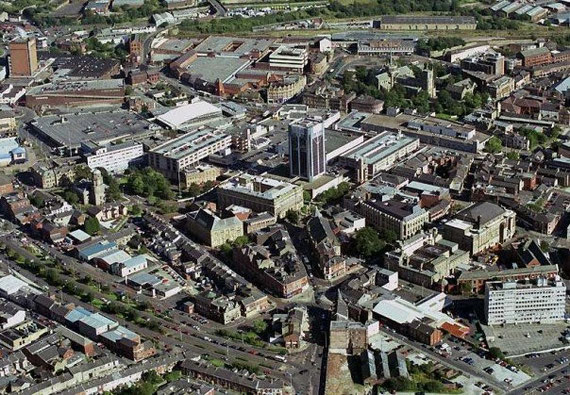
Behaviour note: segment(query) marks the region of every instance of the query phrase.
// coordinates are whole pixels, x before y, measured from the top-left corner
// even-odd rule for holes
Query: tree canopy
[[[355,239],[356,244],[356,248],[357,252],[366,258],[370,258],[379,253],[383,250],[386,244],[379,236],[378,232],[374,229],[370,227],[364,227],[356,232]]]

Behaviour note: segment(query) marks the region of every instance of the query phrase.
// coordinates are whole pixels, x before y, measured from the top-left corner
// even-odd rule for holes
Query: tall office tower
[[[325,134],[323,123],[321,120],[308,118],[294,122],[289,125],[289,153],[290,175],[300,177],[310,181],[325,173],[326,169]]]
[[[25,77],[32,76],[38,69],[36,42],[35,37],[22,40],[17,40],[10,42],[9,47],[10,53],[9,64],[10,77]]]

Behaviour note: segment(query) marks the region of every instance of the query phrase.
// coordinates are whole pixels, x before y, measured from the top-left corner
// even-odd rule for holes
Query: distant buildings
[[[267,91],[267,104],[276,104],[283,103],[287,101],[302,92],[306,85],[307,79],[305,75],[293,75],[289,76],[285,76],[282,81],[270,82]]]
[[[487,325],[517,324],[530,323],[551,323],[564,320],[566,312],[566,284],[558,277],[552,280],[542,277],[533,280],[527,281],[492,281],[486,283],[484,308]]]
[[[403,15],[391,16],[382,16],[379,22],[381,30],[404,30],[408,31],[417,30],[441,30],[445,31],[456,30],[475,30],[477,23],[474,17],[462,16],[411,16]]]
[[[302,187],[297,185],[264,176],[253,176],[245,174],[232,179],[218,187],[217,192],[220,210],[233,204],[249,208],[258,213],[267,212],[276,217],[283,218],[289,210],[298,211],[304,204]]]
[[[319,176],[325,173],[326,169],[325,130],[322,121],[309,119],[305,119],[300,121],[294,122],[289,125],[289,167],[291,176],[298,176],[309,181],[312,181]]]
[[[303,104],[304,104],[312,108],[320,108],[324,109],[337,110],[345,113],[349,112],[351,101],[356,98],[356,94],[353,92],[348,93],[338,87],[332,86],[326,83],[318,83],[313,84],[303,92]]]
[[[530,67],[537,66],[549,63],[552,61],[552,55],[549,49],[545,47],[538,47],[540,48],[529,49],[521,52],[520,55],[524,67]]]
[[[104,79],[100,80],[68,81],[70,80],[61,81],[35,86],[28,89],[26,93],[26,106],[36,110],[44,110],[55,107],[93,106],[96,105],[116,105],[120,106],[125,100],[125,88],[123,80],[119,79]]]

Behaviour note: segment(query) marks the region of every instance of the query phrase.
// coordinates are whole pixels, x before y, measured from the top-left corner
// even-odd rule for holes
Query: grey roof
[[[194,78],[199,78],[207,82],[212,83],[219,79],[220,81],[225,82],[231,78],[238,71],[242,69],[252,62],[247,59],[223,57],[225,58],[213,57],[199,57],[190,64],[187,68],[187,72]]]
[[[472,223],[476,223],[480,221],[481,226],[494,219],[501,216],[505,213],[505,209],[493,203],[487,202],[481,202],[475,204],[460,212],[456,217],[456,218]]]
[[[338,240],[333,232],[329,221],[322,216],[318,210],[317,210],[314,216],[308,221],[307,225],[308,231],[315,243],[319,243],[325,240],[333,242],[338,243]]]
[[[386,24],[456,24],[454,23],[463,24],[475,24],[476,22],[475,17],[465,16],[419,16],[397,15],[390,15],[381,17],[381,23]]]
[[[112,111],[110,112],[84,112],[73,114],[68,114],[61,116],[56,115],[40,117],[32,122],[33,127],[53,141],[58,146],[65,146],[73,148],[79,148],[82,142],[89,140],[100,143],[107,143],[122,138],[134,136],[138,134],[144,134],[150,130],[159,128],[132,112],[124,111]]]

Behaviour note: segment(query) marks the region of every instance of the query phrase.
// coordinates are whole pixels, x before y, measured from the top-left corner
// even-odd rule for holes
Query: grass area
[[[315,1],[310,1],[294,3],[286,2],[279,1],[270,3],[271,7],[276,8],[282,7],[283,8],[290,6],[291,7],[298,7],[314,5],[324,5],[328,4],[328,1],[317,0]],[[248,1],[241,3],[234,3],[226,5],[227,8],[232,9],[245,7],[252,8],[264,8],[268,6],[268,3],[264,2],[256,2],[258,3]],[[358,1],[370,1],[368,0],[355,0]]]
[[[210,358],[209,363],[216,367],[221,367],[225,366],[225,362],[219,359],[211,359]]]
[[[101,308],[104,304],[105,303],[101,300],[97,298],[96,298],[91,301],[91,304],[98,309],[102,309]]]
[[[448,114],[444,113],[437,113],[436,116],[437,118],[445,120],[454,120],[458,117]]]
[[[375,0],[339,0],[339,4],[340,3],[344,5],[361,4],[371,4],[375,3]]]

